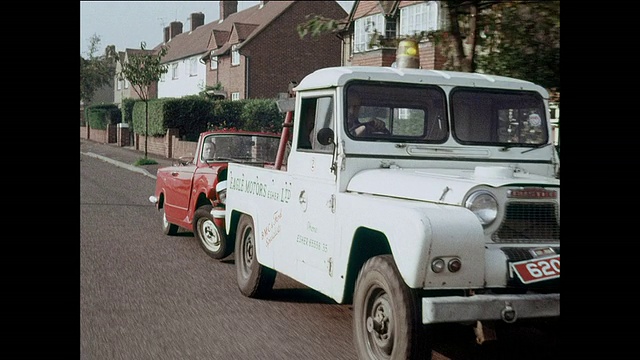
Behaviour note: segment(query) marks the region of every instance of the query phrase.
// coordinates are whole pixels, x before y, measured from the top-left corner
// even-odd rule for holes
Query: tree
[[[541,2],[504,2],[493,5],[483,18],[484,22],[481,37],[481,47],[486,50],[479,55],[477,61],[479,68],[488,73],[494,73],[528,80],[559,93],[560,87],[560,1],[543,1]]]
[[[126,79],[139,97],[145,104],[145,135],[144,158],[147,159],[148,153],[148,143],[147,139],[149,132],[149,122],[148,103],[150,99],[150,91],[153,85],[159,81],[162,75],[168,72],[168,67],[161,63],[162,59],[166,54],[168,49],[165,45],[156,50],[146,50],[146,43],[142,41],[140,51],[131,52],[123,59],[113,48],[110,54],[120,65],[120,69],[117,75],[119,79]]]
[[[87,59],[80,55],[80,100],[86,103],[90,102],[97,89],[110,83],[115,74],[115,64],[112,58],[108,54],[114,51],[108,46],[103,55],[97,55],[98,51],[98,47],[101,40],[99,36],[95,34],[89,38],[90,43],[87,55]]]

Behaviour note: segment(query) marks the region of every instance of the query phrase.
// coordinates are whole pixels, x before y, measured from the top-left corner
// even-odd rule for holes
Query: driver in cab
[[[359,116],[360,115],[361,103],[360,97],[358,94],[351,92],[348,97],[347,103],[348,109],[347,119],[348,129],[351,135],[356,136],[366,136],[374,134],[383,134],[388,132],[383,121],[379,119],[373,118],[365,122],[361,122]]]

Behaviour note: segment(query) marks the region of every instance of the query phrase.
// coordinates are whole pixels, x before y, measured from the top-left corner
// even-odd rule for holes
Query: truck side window
[[[334,146],[330,145],[325,146],[319,143],[317,139],[317,131],[323,128],[330,128],[334,130],[334,103],[332,97],[322,97],[318,99],[315,120],[315,126],[312,132],[312,150],[319,152],[332,152]]]
[[[327,97],[311,98],[303,99],[301,103],[300,130],[298,134],[298,144],[297,149],[310,151],[323,152],[332,152],[331,146],[324,146],[319,143],[316,136],[318,130],[324,128],[329,128],[334,129],[333,102],[333,97],[325,96]]]
[[[300,149],[311,150],[312,147],[311,142],[311,136],[315,122],[316,99],[303,99],[301,104],[300,123],[300,129],[298,133],[298,143],[297,148]]]

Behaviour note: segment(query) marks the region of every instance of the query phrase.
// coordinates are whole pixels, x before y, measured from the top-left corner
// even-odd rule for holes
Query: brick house
[[[371,43],[371,39],[376,33],[387,38],[400,38],[424,31],[438,30],[446,28],[448,23],[445,3],[440,1],[355,1],[341,34],[344,39],[342,64],[346,66],[353,65],[376,66],[392,66],[395,61],[397,47],[395,45],[379,46]],[[427,40],[422,40],[419,44],[420,69],[442,69],[446,60],[439,48]]]
[[[121,108],[122,100],[127,98],[136,99],[140,98],[133,88],[130,85],[128,80],[120,78],[116,75],[114,80],[113,91],[113,102],[119,107]],[[129,49],[125,49],[125,51],[120,51],[118,54],[121,59],[126,63],[131,55],[138,55],[146,53],[153,53],[153,50]],[[157,84],[152,84],[149,90],[149,98],[157,98]],[[116,74],[119,74],[122,68],[121,64],[117,61],[116,66]]]
[[[305,37],[301,40],[296,28],[307,20],[307,15],[320,15],[325,17],[343,19],[347,17],[345,10],[335,1],[263,1],[259,4],[241,11],[237,11],[238,1],[219,1],[221,19],[205,24],[203,13],[192,13],[191,18],[191,28],[189,32],[182,32],[182,23],[174,22],[164,29],[164,42],[156,47],[167,45],[169,50],[163,60],[169,70],[158,84],[158,97],[177,97],[198,94],[208,86],[221,88],[217,93],[223,97],[236,100],[251,98],[276,98],[281,92],[286,92],[291,81],[299,82],[304,76],[318,68],[341,65],[341,40],[334,34],[326,34],[316,38]]]

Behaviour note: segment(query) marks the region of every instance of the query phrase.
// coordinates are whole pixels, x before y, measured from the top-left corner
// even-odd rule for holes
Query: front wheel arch
[[[392,254],[391,249],[385,234],[368,228],[358,228],[354,234],[351,246],[345,284],[343,299],[342,304],[351,304],[353,300],[353,295],[358,274],[360,270],[366,261],[374,256],[388,254]]]

